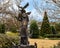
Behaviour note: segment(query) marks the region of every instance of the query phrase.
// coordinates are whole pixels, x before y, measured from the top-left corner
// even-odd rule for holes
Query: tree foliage
[[[60,32],[60,23],[57,23],[56,22],[55,27],[58,33]]]
[[[10,34],[10,37],[8,33],[8,35],[4,34],[0,34],[0,48],[13,48],[11,47],[17,44],[18,44],[19,40],[18,34],[17,36],[15,35],[16,36],[11,36]]]
[[[32,20],[30,26],[30,33],[32,34],[31,37],[34,38],[38,38],[39,36],[39,31],[37,23],[35,20]]]
[[[18,14],[19,14],[19,7],[18,7],[23,0],[0,0],[0,21],[2,24],[5,24],[6,27],[6,31],[9,31],[9,30],[15,30],[17,28],[18,29],[20,28],[20,24],[19,21],[16,20],[16,18],[15,18],[16,16],[18,17]],[[15,26],[13,27],[13,26]],[[15,8],[16,7],[16,8]],[[13,28],[12,28],[13,27]],[[14,27],[15,27],[15,28]],[[12,28],[12,29],[11,28]],[[13,29],[14,28],[14,29]]]
[[[51,26],[52,34],[57,34],[56,28],[53,26]]]
[[[9,29],[11,26],[12,25],[14,24],[18,29],[20,27],[20,23],[17,21],[15,17],[18,16],[19,12],[17,11],[19,11],[19,7],[18,7],[20,4],[22,0],[0,0],[0,21],[1,23],[6,25],[7,27],[5,28]],[[16,8],[15,9],[15,7],[16,7]]]
[[[12,25],[9,29],[9,31],[16,33],[17,31],[17,27],[13,25],[13,27]]]
[[[5,33],[5,24],[0,24],[0,33]]]
[[[44,16],[43,21],[41,26],[41,30],[40,35],[44,36],[46,34],[51,34],[51,30],[48,18],[47,13],[46,11],[44,14]]]

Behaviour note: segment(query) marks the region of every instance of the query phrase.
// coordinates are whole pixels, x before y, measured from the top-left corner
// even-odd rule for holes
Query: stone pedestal
[[[35,46],[33,45],[21,45],[20,48],[35,48]]]
[[[14,46],[11,48],[37,48],[37,44],[33,45],[22,45]]]

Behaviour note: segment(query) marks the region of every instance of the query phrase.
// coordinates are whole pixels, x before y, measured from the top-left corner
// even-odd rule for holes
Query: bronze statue
[[[19,27],[21,28],[20,31],[21,38],[20,43],[20,47],[18,48],[32,48],[30,47],[37,48],[33,45],[29,45],[28,37],[28,33],[27,28],[29,20],[28,15],[30,15],[31,12],[27,12],[26,14],[25,8],[29,5],[28,3],[23,7],[17,6],[22,10],[18,10],[20,11],[18,17],[15,18],[19,21],[20,21],[21,25],[20,23],[21,26]],[[36,45],[36,44],[35,43],[35,45]]]
[[[21,30],[20,32],[21,38],[20,44],[22,44],[27,45],[28,43],[28,39],[27,32],[28,34],[27,29],[27,28],[29,20],[28,15],[32,12],[28,12],[26,13],[25,9],[29,4],[28,3],[23,7],[17,6],[22,9],[20,11],[20,12],[18,16],[17,20],[21,22],[21,28],[20,26]]]

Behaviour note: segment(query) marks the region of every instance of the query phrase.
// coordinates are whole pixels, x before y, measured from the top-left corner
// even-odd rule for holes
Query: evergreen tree
[[[32,34],[31,37],[34,38],[38,38],[39,36],[39,31],[38,26],[35,20],[33,20],[30,25],[30,33]]]
[[[43,21],[41,26],[41,30],[40,35],[43,36],[47,34],[51,34],[51,30],[48,18],[47,13],[46,11],[44,14],[44,16]]]
[[[55,26],[51,26],[51,29],[53,34],[57,34],[57,32],[55,28],[53,27]]]
[[[0,24],[0,33],[5,33],[5,24]]]
[[[60,23],[56,23],[55,26],[57,33],[60,33]]]

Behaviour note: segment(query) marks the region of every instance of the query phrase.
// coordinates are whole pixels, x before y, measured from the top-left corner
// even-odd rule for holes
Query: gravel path
[[[31,45],[32,43],[34,46],[34,42],[38,43],[37,44],[38,48],[49,48],[54,45],[56,45],[59,41],[60,43],[60,40],[54,40],[42,39],[29,39]]]

